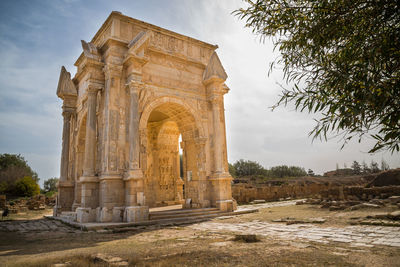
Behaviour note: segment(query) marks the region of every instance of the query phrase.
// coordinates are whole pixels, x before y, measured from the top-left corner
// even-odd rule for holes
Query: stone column
[[[61,161],[60,172],[60,179],[58,185],[58,196],[57,211],[71,211],[74,197],[74,182],[68,179],[69,155],[70,141],[70,130],[71,116],[75,113],[75,109],[69,107],[63,106],[63,126],[62,149]]]
[[[129,138],[130,142],[129,153],[129,165],[130,171],[137,171],[141,172],[139,166],[139,126],[139,110],[138,112],[139,105],[138,101],[139,97],[139,93],[143,84],[136,82],[131,82],[129,87],[130,89],[130,107],[129,130]]]
[[[96,123],[97,119],[96,114],[96,104],[98,88],[89,87],[88,87],[87,110],[85,144],[83,175],[80,179],[82,192],[81,195],[81,207],[77,209],[77,218],[78,222],[91,222],[96,220],[96,208],[98,207],[99,199],[99,180],[95,173],[96,136]]]
[[[221,120],[221,113],[220,106],[222,102],[222,96],[220,95],[216,95],[211,98],[212,107],[214,135],[214,141],[213,145],[214,149],[214,173],[219,175],[223,173],[224,172],[223,163],[223,146],[224,142],[223,137],[223,132]]]
[[[139,94],[143,87],[143,83],[136,81],[130,81],[128,85],[130,92],[129,136],[129,169],[124,180],[125,180],[125,204],[126,206],[124,216],[124,220],[128,222],[135,222],[148,220],[148,208],[145,204],[144,185],[144,180],[143,173],[140,167],[140,157],[139,159],[140,151],[139,117]]]
[[[89,87],[88,91],[87,108],[87,120],[85,140],[85,149],[84,158],[83,175],[85,177],[95,177],[95,164],[96,142],[96,110],[97,90]]]
[[[121,89],[121,79],[123,66],[109,62],[103,68],[105,79],[105,89],[103,95],[104,99],[103,120],[104,124],[102,131],[102,136],[99,143],[102,147],[101,164],[101,174],[99,178],[100,182],[99,187],[99,207],[97,213],[97,221],[101,222],[122,221],[124,207],[124,189],[123,172],[121,171],[123,160],[120,156],[120,151],[123,145],[121,139],[123,138],[120,133],[120,121],[122,120],[120,110],[121,106],[120,99],[123,95],[120,95]]]
[[[231,190],[231,182],[232,178],[225,166],[225,156],[224,152],[225,146],[225,134],[223,112],[223,96],[225,92],[224,88],[223,81],[219,79],[213,79],[208,85],[209,99],[212,105],[212,122],[214,139],[212,144],[213,150],[214,167],[210,178],[212,193],[211,204],[216,206],[222,211],[233,211],[233,204]]]

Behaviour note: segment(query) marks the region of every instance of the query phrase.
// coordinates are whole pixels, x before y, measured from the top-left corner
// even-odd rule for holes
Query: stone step
[[[72,221],[76,221],[77,216],[76,212],[67,212],[63,211],[65,212],[60,212],[62,213],[58,216],[61,217],[67,220]]]
[[[186,212],[182,211],[172,212],[158,213],[156,214],[150,213],[149,218],[151,220],[170,219],[171,218],[184,218],[200,216],[205,215],[217,214],[221,213],[221,211],[217,209],[212,209],[206,210],[200,209],[202,210],[195,211],[191,210]]]
[[[160,214],[177,213],[194,213],[202,211],[211,211],[220,210],[216,208],[199,208],[197,209],[176,209],[172,210],[158,211],[151,212],[151,214]]]
[[[49,219],[58,220],[71,226],[82,230],[89,231],[94,231],[102,229],[112,230],[116,229],[120,229],[120,231],[129,231],[137,228],[135,227],[144,227],[152,225],[166,225],[164,226],[173,225],[178,225],[194,223],[209,220],[209,219],[221,216],[226,216],[239,215],[249,213],[258,212],[258,209],[246,209],[241,211],[229,212],[223,212],[212,214],[198,216],[175,218],[169,218],[157,220],[152,220],[140,222],[130,223],[123,222],[117,223],[96,223],[98,222],[90,223],[78,223],[73,221],[67,220],[62,217],[44,216]]]

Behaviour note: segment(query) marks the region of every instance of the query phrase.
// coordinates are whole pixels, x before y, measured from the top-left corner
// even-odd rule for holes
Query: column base
[[[225,212],[232,212],[234,209],[233,204],[233,200],[217,200],[216,202],[216,206],[220,211]]]
[[[96,215],[97,213],[97,217],[96,221],[99,222],[112,222],[113,216],[113,209],[110,209],[106,207],[101,207],[103,208],[98,207],[97,210]]]
[[[81,203],[74,203],[72,206],[72,211],[76,211],[77,208],[81,207]]]
[[[77,222],[82,223],[95,222],[96,220],[97,215],[97,211],[96,209],[88,208],[84,208],[80,207],[76,209],[77,217]]]
[[[57,199],[58,197],[57,204],[57,213],[59,213],[63,211],[71,211],[74,200],[74,183],[69,181],[59,181],[58,184],[58,194]]]
[[[127,223],[133,222],[137,222],[148,221],[149,219],[149,207],[147,206],[130,206],[125,208],[124,217],[124,222],[129,222]]]
[[[143,178],[143,173],[141,169],[135,169],[127,171],[125,176],[124,180],[141,179]]]
[[[112,211],[112,222],[123,222],[124,216],[125,207],[114,207]]]

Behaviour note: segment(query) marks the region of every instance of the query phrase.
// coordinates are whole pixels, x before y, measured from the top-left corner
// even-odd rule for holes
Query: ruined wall
[[[262,185],[240,184],[236,184],[232,185],[232,195],[235,200],[240,203],[247,203],[252,201],[256,199],[263,199],[267,201],[273,201],[288,197],[293,198],[298,198],[313,197],[319,194],[321,191],[330,189],[337,186],[328,183],[326,184],[317,184],[295,183],[296,184],[272,185]]]
[[[235,180],[237,183],[232,185],[232,194],[233,198],[240,203],[245,203],[250,202],[256,199],[263,199],[269,201],[273,201],[286,198],[298,198],[321,197],[321,193],[326,191],[339,193],[340,189],[344,187],[347,188],[364,186],[371,181],[368,178],[359,176],[355,176],[351,177],[337,177],[333,178],[321,177],[307,177],[293,178],[289,180],[271,180],[263,183],[257,180],[255,182],[250,179],[242,178]]]

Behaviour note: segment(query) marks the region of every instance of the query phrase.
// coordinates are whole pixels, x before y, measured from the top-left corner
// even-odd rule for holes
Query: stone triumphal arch
[[[83,52],[76,61],[77,72],[74,78],[62,67],[56,94],[63,100],[63,112],[64,122],[60,180],[58,187],[59,192],[55,213],[76,211],[77,222],[136,222],[148,219],[149,208],[173,204],[183,204],[183,208],[195,208],[216,207],[223,211],[232,211],[231,180],[228,170],[223,96],[230,90],[224,83],[227,76],[215,51],[216,46],[125,16],[118,12],[112,12],[90,43],[82,41]]]

